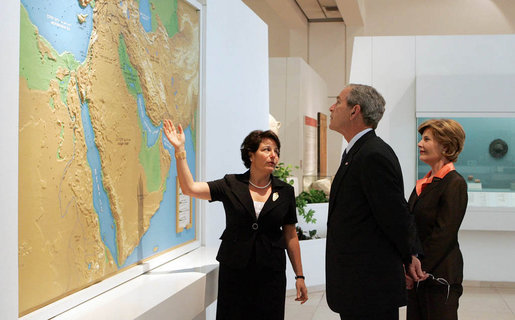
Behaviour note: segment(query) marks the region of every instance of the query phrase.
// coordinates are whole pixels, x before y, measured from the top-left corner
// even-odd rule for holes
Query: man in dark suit
[[[409,229],[413,226],[404,196],[402,174],[399,162],[392,148],[375,134],[375,129],[384,112],[385,99],[371,86],[351,84],[340,93],[335,104],[330,107],[331,117],[329,128],[342,134],[349,143],[343,155],[341,164],[333,181],[330,193],[326,255],[326,280],[327,300],[330,308],[341,315],[341,319],[357,319],[398,320],[400,306],[406,305],[406,297],[405,266],[411,277],[418,281],[424,277],[419,260],[413,255],[419,253],[414,243],[414,233]]]

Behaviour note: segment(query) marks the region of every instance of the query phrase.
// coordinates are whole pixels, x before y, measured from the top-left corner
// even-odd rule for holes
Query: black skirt
[[[276,270],[256,265],[255,261],[251,261],[247,267],[242,269],[235,269],[221,263],[219,271],[217,311],[216,319],[219,320],[284,320],[286,284],[286,276],[284,270]]]

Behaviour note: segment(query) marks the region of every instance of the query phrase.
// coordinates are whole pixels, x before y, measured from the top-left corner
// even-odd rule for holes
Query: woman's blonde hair
[[[430,119],[419,125],[418,132],[422,135],[426,129],[430,129],[435,139],[443,148],[442,155],[452,162],[456,162],[460,153],[463,149],[465,140],[465,133],[462,126],[457,121],[450,119]]]

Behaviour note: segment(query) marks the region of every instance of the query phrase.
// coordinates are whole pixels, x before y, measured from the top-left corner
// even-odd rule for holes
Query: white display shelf
[[[515,231],[515,207],[472,207],[469,200],[469,205],[460,230],[492,231]]]
[[[479,192],[473,191],[468,193],[468,208],[512,208],[515,213],[515,192]]]
[[[91,299],[59,315],[53,319],[161,319],[165,318],[182,319],[195,319],[198,315],[203,313],[206,307],[216,300],[218,272],[218,263],[215,258],[217,249],[201,247],[176,259]]]
[[[468,192],[468,205],[465,217],[460,230],[494,231],[515,231],[515,193],[511,192],[474,192]]]

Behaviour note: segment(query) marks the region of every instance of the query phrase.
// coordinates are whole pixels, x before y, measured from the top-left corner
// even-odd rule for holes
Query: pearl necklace
[[[258,186],[251,182],[249,178],[249,183],[254,187],[260,189],[264,189],[268,187],[271,183],[271,178],[269,181],[265,186]]]

